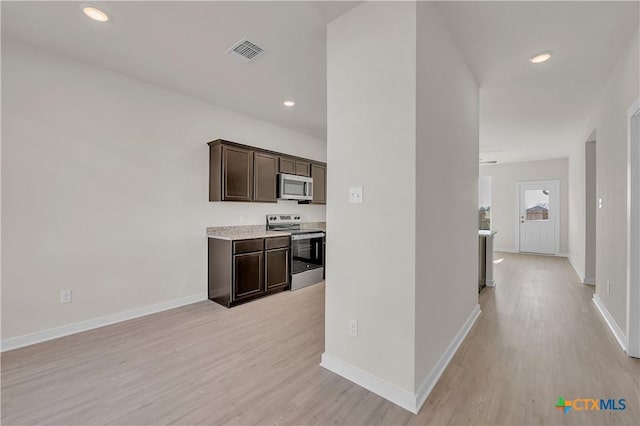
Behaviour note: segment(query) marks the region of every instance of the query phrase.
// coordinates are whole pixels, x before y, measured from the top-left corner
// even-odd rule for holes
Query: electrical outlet
[[[349,191],[349,203],[355,204],[359,204],[363,203],[363,188],[361,187],[351,187]]]
[[[62,290],[60,293],[60,303],[62,304],[71,303],[72,301],[72,290],[70,289],[65,289],[67,290]]]
[[[610,283],[611,282],[607,281],[607,294],[610,294]]]
[[[357,320],[351,319],[349,321],[349,329],[348,331],[350,336],[357,337],[358,335],[358,324]]]

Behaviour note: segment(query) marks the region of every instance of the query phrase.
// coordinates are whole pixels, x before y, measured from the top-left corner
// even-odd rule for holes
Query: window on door
[[[526,215],[526,220],[531,221],[549,221],[549,191],[545,189],[537,189],[535,190],[525,190],[524,198]]]
[[[519,228],[517,245],[520,252],[547,254],[557,254],[559,246],[559,181],[542,181],[522,182],[518,183],[519,202],[518,211],[518,224]]]

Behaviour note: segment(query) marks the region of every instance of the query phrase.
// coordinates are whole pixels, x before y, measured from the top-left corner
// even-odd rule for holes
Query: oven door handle
[[[295,241],[298,240],[303,240],[310,239],[314,238],[325,237],[325,233],[314,233],[310,234],[294,235],[290,238]]]

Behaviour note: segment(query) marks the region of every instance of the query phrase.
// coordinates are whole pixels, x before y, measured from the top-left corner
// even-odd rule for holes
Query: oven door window
[[[323,237],[318,237],[316,238],[293,240],[292,243],[292,273],[295,274],[309,270],[323,267]]]
[[[289,180],[285,179],[284,182],[284,192],[286,195],[305,196],[306,194],[306,182],[293,180]]]

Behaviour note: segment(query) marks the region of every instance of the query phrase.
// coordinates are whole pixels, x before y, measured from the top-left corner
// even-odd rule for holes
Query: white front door
[[[519,230],[519,252],[546,254],[558,254],[559,212],[559,181],[541,181],[539,182],[527,182],[519,183],[519,214],[518,218]]]

